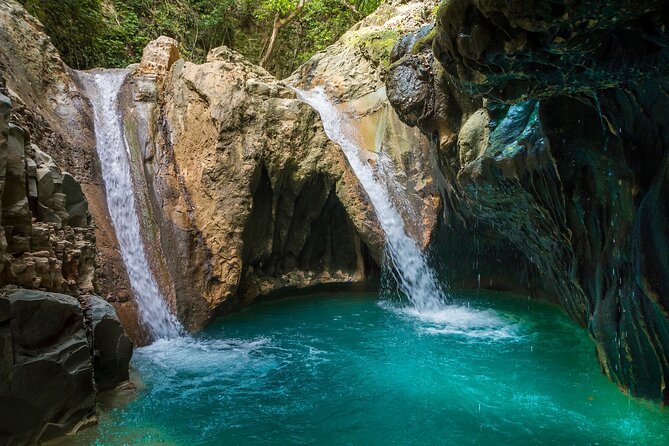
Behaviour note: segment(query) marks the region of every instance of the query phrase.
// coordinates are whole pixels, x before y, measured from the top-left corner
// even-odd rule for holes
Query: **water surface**
[[[81,444],[267,445],[308,444],[331,445],[526,445],[578,445],[669,444],[668,415],[659,407],[626,397],[599,372],[593,345],[584,332],[555,307],[535,301],[489,294],[456,294],[464,303],[427,318],[379,301],[372,296],[316,296],[265,303],[217,321],[196,338],[162,341],[136,351],[133,364],[145,384],[134,402],[102,414],[100,426],[77,438]]]

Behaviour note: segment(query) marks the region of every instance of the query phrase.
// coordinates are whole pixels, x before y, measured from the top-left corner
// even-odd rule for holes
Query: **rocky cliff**
[[[118,246],[107,210],[103,184],[96,152],[91,108],[74,74],[63,62],[47,36],[43,32],[42,25],[13,0],[0,1],[0,74],[6,81],[6,95],[11,98],[14,124],[21,128],[24,135],[27,157],[33,156],[33,144],[49,155],[49,163],[68,173],[61,179],[54,177],[56,194],[68,193],[75,194],[73,187],[84,194],[87,203],[83,211],[92,217],[91,221],[70,226],[78,228],[89,227],[87,238],[96,242],[89,247],[94,250],[86,255],[91,261],[87,286],[114,303],[127,327],[137,327],[137,322],[134,314],[129,284],[118,250]],[[71,210],[74,200],[80,200],[72,195],[69,206]],[[54,291],[71,291],[51,286]],[[35,213],[39,222],[43,220]],[[75,179],[76,185],[69,179]]]
[[[438,185],[444,181],[427,137],[415,128],[404,124],[387,99],[385,80],[390,63],[392,48],[403,34],[415,32],[433,20],[438,1],[394,1],[381,3],[378,9],[347,32],[333,45],[326,50],[316,54],[285,81],[305,90],[322,87],[357,133],[356,140],[376,172],[389,187],[395,207],[400,210],[405,221],[405,226],[425,250],[429,246],[435,227],[441,204]]]
[[[150,254],[165,296],[175,305],[180,320],[197,329],[214,314],[247,306],[260,297],[290,289],[337,283],[373,283],[382,257],[383,237],[373,210],[340,149],[327,139],[317,114],[298,100],[290,85],[308,89],[323,85],[334,100],[353,117],[371,161],[407,202],[401,204],[407,224],[426,249],[436,225],[440,199],[435,185],[442,177],[424,134],[402,123],[386,99],[384,81],[392,45],[401,32],[416,30],[432,17],[437,2],[392,2],[385,5],[327,50],[319,54],[291,78],[281,82],[225,46],[211,51],[205,64],[196,65],[180,59],[174,40],[160,37],[145,49],[143,59],[130,77],[123,94],[124,119],[139,192],[137,199],[146,214],[142,218],[147,243],[161,248]]]
[[[595,343],[603,371],[617,384],[634,395],[667,402],[669,339],[667,255],[669,237],[665,193],[669,174],[666,148],[668,141],[666,110],[669,105],[666,74],[667,49],[666,2],[568,1],[523,1],[449,0],[440,7],[435,28],[405,36],[394,49],[387,81],[389,99],[406,123],[417,126],[433,138],[446,183],[442,191],[445,207],[437,243],[452,280],[458,286],[506,289],[547,298],[560,303],[573,318],[588,329]]]
[[[80,179],[91,181],[92,154],[85,149],[90,142],[84,101],[64,66],[35,21],[14,2],[1,2],[0,7],[0,183],[0,412],[0,444],[32,444],[77,430],[95,420],[96,391],[107,390],[128,379],[128,367],[133,344],[125,334],[113,308],[100,298],[90,295],[99,288],[96,266],[106,269],[96,259],[96,227],[92,222],[88,197],[95,196],[95,187],[89,189]]]
[[[124,93],[126,131],[133,158],[141,170],[136,179],[148,192],[138,200],[145,203],[144,233],[165,254],[153,257],[168,296],[176,296],[177,315],[191,328],[200,328],[214,313],[244,307],[259,297],[284,289],[339,283],[364,283],[377,272],[383,241],[372,210],[341,152],[325,136],[316,113],[296,99],[295,92],[264,70],[245,61],[242,56],[224,47],[212,51],[204,65],[196,65],[179,59],[174,40],[161,37],[146,48],[142,62],[130,78]]]

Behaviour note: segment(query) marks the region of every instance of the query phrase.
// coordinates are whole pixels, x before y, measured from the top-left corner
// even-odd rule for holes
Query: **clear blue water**
[[[309,444],[328,445],[578,445],[669,444],[669,415],[658,406],[626,397],[600,373],[593,347],[585,332],[552,305],[494,294],[460,294],[463,304],[426,319],[369,296],[316,296],[265,303],[217,321],[195,338],[160,342],[136,351],[133,363],[144,384],[135,400],[101,415],[100,426],[77,438],[80,444],[269,445]]]

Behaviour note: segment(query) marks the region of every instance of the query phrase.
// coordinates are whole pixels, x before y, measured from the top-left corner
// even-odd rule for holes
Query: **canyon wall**
[[[14,0],[0,2],[0,74],[6,81],[6,94],[12,99],[13,121],[27,135],[29,156],[31,144],[36,144],[63,171],[68,172],[66,185],[72,183],[68,178],[74,178],[87,199],[87,211],[92,218],[87,223],[89,240],[95,240],[92,253],[88,254],[93,261],[88,287],[95,287],[95,292],[114,304],[126,327],[133,333],[139,332],[128,279],[119,252],[118,245],[107,209],[104,188],[95,147],[92,110],[73,72],[62,61],[58,53],[44,33],[41,23],[31,16]]]
[[[666,148],[669,141],[666,111],[669,104],[666,73],[667,56],[666,2],[582,1],[522,1],[452,0],[442,3],[435,26],[402,38],[394,50],[386,83],[390,100],[405,122],[418,127],[432,138],[446,182],[442,191],[445,207],[435,249],[448,267],[448,275],[456,286],[504,289],[550,299],[562,305],[572,318],[587,328],[596,345],[603,371],[623,389],[635,395],[668,402],[666,383],[669,378],[669,339],[667,255],[669,238],[665,192],[669,174]]]
[[[315,57],[290,78],[282,82],[227,47],[213,49],[202,66],[180,59],[175,41],[163,36],[146,47],[142,61],[127,81],[122,100],[126,132],[134,165],[138,199],[145,214],[141,218],[147,245],[161,248],[151,254],[164,294],[173,304],[181,321],[191,329],[199,329],[211,316],[248,306],[258,298],[292,290],[331,284],[376,284],[383,253],[383,236],[373,209],[341,150],[326,137],[318,114],[298,100],[290,85],[305,89],[323,86],[334,101],[351,115],[370,160],[395,188],[407,225],[426,250],[434,231],[441,202],[436,184],[442,177],[426,136],[402,122],[387,101],[383,80],[394,41],[403,32],[413,31],[432,19],[437,2],[387,2],[335,44]]]
[[[75,431],[96,421],[96,391],[109,390],[128,378],[128,366],[133,347],[111,305],[93,294],[98,291],[99,269],[106,269],[96,261],[96,228],[91,217],[90,197],[95,195],[96,186],[87,187],[93,180],[94,150],[87,120],[87,106],[67,70],[37,23],[15,2],[1,2],[0,7],[0,400],[0,445],[31,444]]]

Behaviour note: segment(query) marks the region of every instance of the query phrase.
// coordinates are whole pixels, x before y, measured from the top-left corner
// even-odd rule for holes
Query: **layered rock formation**
[[[16,291],[0,298],[1,317],[0,330],[3,348],[0,352],[0,410],[3,415],[0,421],[0,444],[29,444],[64,434],[71,430],[83,419],[94,415],[95,397],[93,379],[93,371],[82,309],[75,298],[60,294],[50,294],[33,291]]]
[[[663,2],[642,5],[611,1],[587,2],[499,2],[452,0],[441,6],[436,30],[406,37],[396,46],[387,82],[390,99],[405,121],[435,138],[442,171],[447,180],[443,193],[446,204],[438,245],[455,285],[500,288],[548,298],[561,304],[574,319],[590,330],[605,374],[631,394],[668,402],[666,383],[669,378],[669,328],[667,283],[667,204],[662,194],[668,181],[666,108],[669,104],[664,66],[666,59],[666,31],[657,21],[666,14]]]
[[[26,208],[19,199],[17,212],[24,212],[23,222],[2,224],[16,227],[18,237],[26,237],[29,232],[24,211],[18,209],[30,209],[37,222],[35,252],[47,251],[45,239],[71,240],[67,243],[76,245],[81,238],[96,242],[85,248],[94,251],[84,253],[87,273],[65,266],[61,269],[81,276],[82,286],[76,283],[68,287],[35,285],[49,290],[72,292],[79,288],[87,292],[95,291],[114,303],[129,328],[137,325],[132,305],[130,289],[106,207],[105,193],[96,152],[91,108],[72,72],[63,62],[43,30],[42,25],[13,0],[0,1],[0,75],[6,79],[6,95],[11,98],[14,124],[22,129],[26,159],[30,160],[24,169],[36,179],[29,184],[41,185],[37,182],[38,170],[44,167],[52,171],[51,175],[39,176],[45,180],[43,193],[56,193],[51,197],[27,197],[31,205]],[[52,214],[62,213],[62,206],[68,215],[78,215],[77,219],[61,218],[64,227],[72,227],[63,234],[51,235],[59,223],[51,215],[47,221],[42,211],[44,206],[53,210]],[[51,157],[35,155],[32,143]],[[27,270],[31,261],[42,266],[43,260],[28,260]],[[81,199],[82,190],[87,200],[87,207]],[[60,167],[60,173],[54,171],[53,163]],[[27,279],[20,282],[21,286],[28,286]],[[93,224],[82,214],[91,215]],[[41,229],[43,222],[48,223],[49,228]],[[34,188],[23,195],[35,194]],[[64,264],[73,261],[59,258]],[[59,250],[68,249],[63,243]],[[65,283],[74,279],[66,277]],[[86,231],[78,228],[92,228]],[[12,235],[8,234],[10,245]]]
[[[52,158],[30,142],[27,132],[10,120],[11,100],[0,93],[0,189],[2,207],[0,233],[0,275],[2,284],[15,284],[23,287],[75,293],[93,291],[93,282],[95,246],[94,231],[90,224],[87,202],[80,185],[71,174],[61,171]]]

